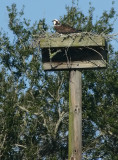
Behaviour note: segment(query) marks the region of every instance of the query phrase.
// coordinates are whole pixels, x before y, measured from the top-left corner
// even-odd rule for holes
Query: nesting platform
[[[50,71],[59,70],[66,70],[81,69],[85,69],[96,68],[94,69],[101,68],[106,68],[107,60],[107,56],[106,43],[105,38],[100,35],[98,35],[86,32],[80,32],[82,33],[64,34],[57,34],[47,35],[40,38],[40,47],[42,51],[42,55],[43,69],[46,70],[52,70]]]

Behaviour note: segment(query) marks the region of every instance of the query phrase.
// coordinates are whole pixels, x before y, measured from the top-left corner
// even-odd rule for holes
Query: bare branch
[[[64,118],[65,117],[69,114],[68,113],[62,112],[60,115],[60,116],[56,124],[54,132],[54,138],[56,138],[56,135],[60,124]]]
[[[85,47],[87,48],[94,51],[95,52],[100,55],[101,58],[105,64],[109,65],[104,59],[101,53],[99,52],[95,49],[90,47]]]
[[[19,105],[17,105],[20,109],[28,113],[30,113],[30,111],[24,107]],[[37,112],[31,114],[36,115],[37,115],[37,116],[42,114],[42,112],[40,113],[35,113]]]
[[[17,144],[14,145],[17,147],[25,148],[26,150],[27,147],[23,145]]]

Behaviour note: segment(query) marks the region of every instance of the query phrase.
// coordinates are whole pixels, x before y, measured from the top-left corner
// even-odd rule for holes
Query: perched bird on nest
[[[60,24],[60,22],[56,19],[53,20],[54,27],[56,31],[57,32],[61,34],[77,33],[82,31],[81,30],[77,30],[74,28],[68,25],[64,24]]]

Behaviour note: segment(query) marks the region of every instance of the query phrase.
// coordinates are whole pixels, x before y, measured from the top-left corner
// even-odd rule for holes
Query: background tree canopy
[[[40,160],[44,159],[48,160],[65,160],[68,156],[68,111],[69,107],[68,82],[68,72],[58,72],[48,73],[43,71],[41,60],[41,52],[39,47],[32,47],[32,41],[35,35],[42,33],[42,28],[46,33],[49,29],[45,22],[45,19],[40,20],[31,26],[30,21],[25,19],[23,9],[19,13],[15,4],[7,8],[9,19],[9,28],[13,33],[14,37],[12,42],[7,33],[1,32],[0,35],[0,123],[0,160]],[[108,40],[109,44],[108,51],[108,65],[106,70],[87,70],[82,72],[83,86],[83,160],[97,160],[100,158],[103,160],[118,160],[118,80],[118,51],[116,52],[113,47],[110,40]],[[116,12],[112,6],[110,11],[104,11],[101,17],[97,20],[93,19],[93,16],[95,8],[90,5],[87,17],[74,3],[72,7],[66,7],[66,14],[62,17],[60,17],[60,21],[75,27],[84,31],[107,35],[112,33],[114,28],[114,20],[116,17]]]

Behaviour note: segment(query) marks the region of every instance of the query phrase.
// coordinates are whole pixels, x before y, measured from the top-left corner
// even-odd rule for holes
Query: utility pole
[[[81,71],[79,70],[72,70],[71,72],[70,70],[69,89],[69,160],[81,160],[82,158],[82,88]]]
[[[106,44],[105,38],[100,35],[94,35],[90,33],[86,33],[82,32],[81,33],[71,34],[73,33],[67,34],[53,35],[49,35],[47,39],[47,35],[44,37],[40,38],[40,46],[42,50],[42,55],[43,69],[46,71],[61,71],[68,70],[70,74],[69,79],[69,133],[68,160],[81,160],[82,158],[82,80],[81,69],[95,69],[106,68],[107,61],[107,57]]]

